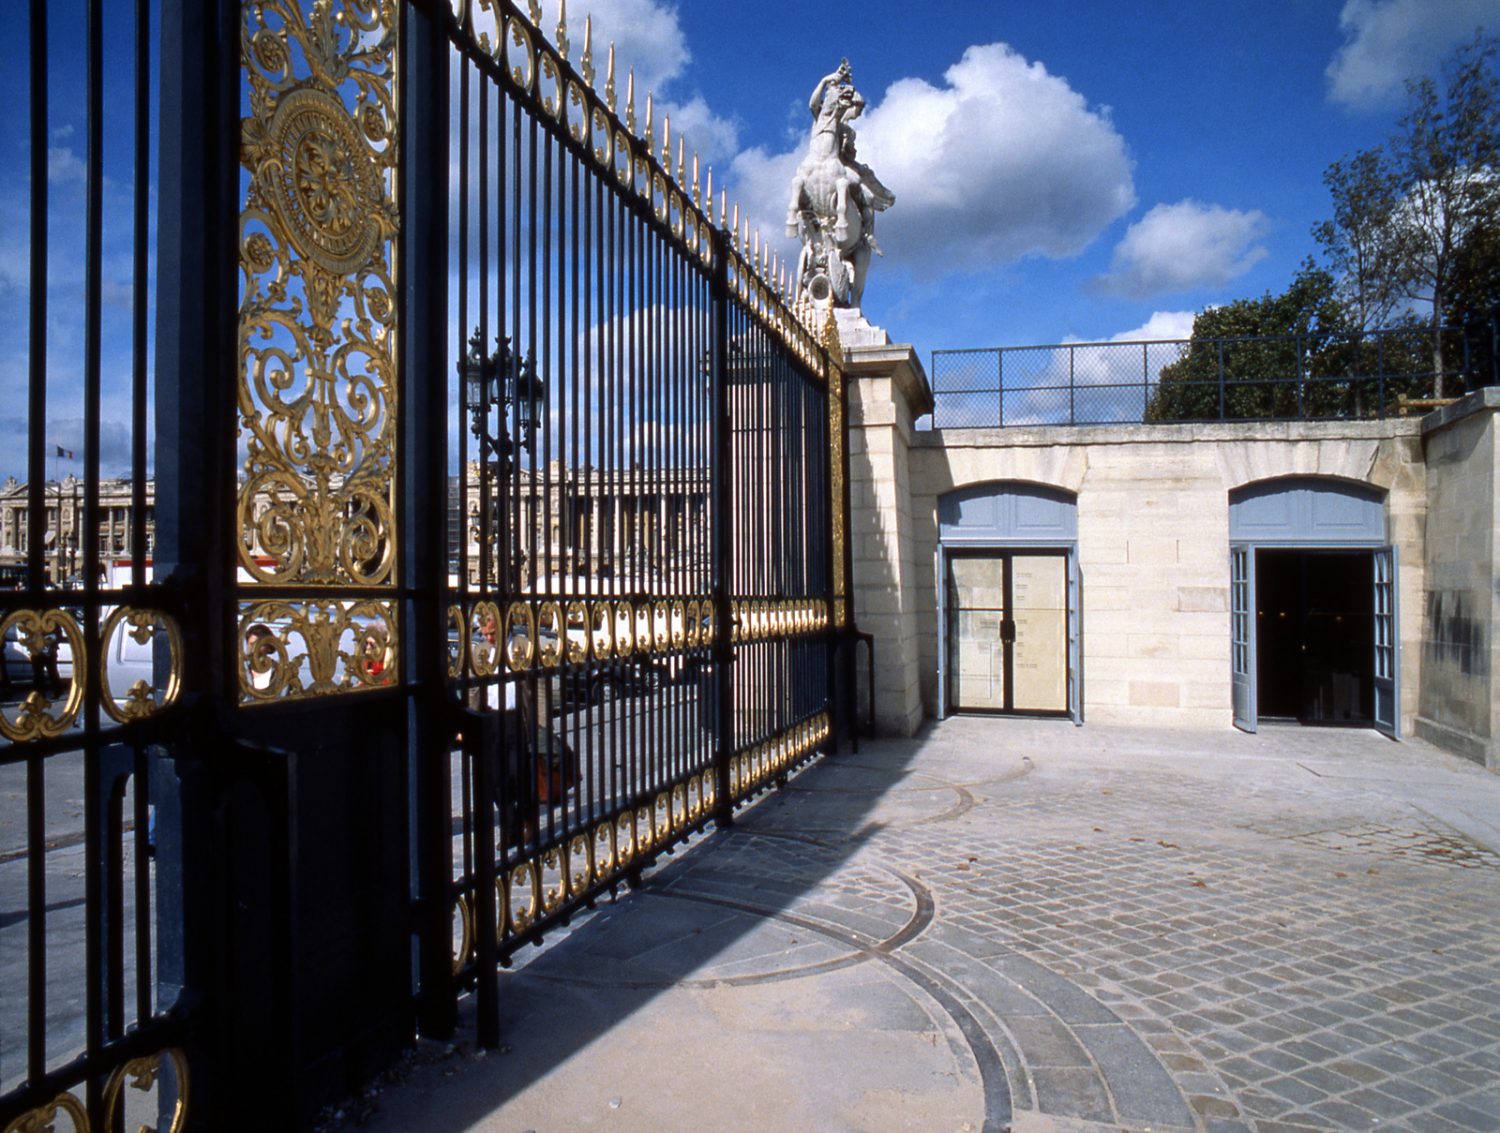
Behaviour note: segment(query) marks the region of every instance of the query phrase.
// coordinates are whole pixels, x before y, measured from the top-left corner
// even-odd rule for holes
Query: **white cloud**
[[[1158,204],[1127,229],[1113,255],[1110,273],[1095,280],[1098,289],[1139,299],[1203,287],[1220,287],[1243,274],[1268,253],[1264,247],[1255,243],[1265,231],[1268,219],[1258,210],[1235,210],[1187,199],[1173,204]]]
[[[970,46],[960,61],[946,71],[942,87],[912,77],[898,81],[856,123],[860,156],[895,194],[897,203],[878,220],[877,232],[887,255],[923,276],[979,271],[1033,255],[1062,258],[1079,254],[1109,224],[1135,204],[1131,165],[1124,142],[1104,111],[1090,107],[1084,97],[1039,63],[1030,63],[1004,43]],[[776,156],[757,149],[740,155],[732,169],[736,190],[768,232],[781,231],[790,184],[802,149]]]
[[[59,185],[71,183],[81,183],[85,181],[87,172],[86,165],[70,148],[63,146],[54,146],[48,148],[48,180],[50,184]]]
[[[1170,341],[1190,339],[1196,314],[1192,311],[1155,311],[1143,326],[1111,336],[1110,342]]]
[[[1473,34],[1476,27],[1488,24],[1492,31],[1500,31],[1500,0],[1346,0],[1338,18],[1345,40],[1326,69],[1330,98],[1353,108],[1386,106],[1402,95],[1405,79],[1431,72],[1447,49]]]

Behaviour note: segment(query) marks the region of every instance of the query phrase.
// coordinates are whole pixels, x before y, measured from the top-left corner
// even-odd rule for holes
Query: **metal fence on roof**
[[[1433,403],[1500,380],[1496,367],[1496,320],[1433,332],[1427,327],[1403,327],[1348,336],[1319,334],[1115,342],[1093,342],[933,351],[931,367],[935,411],[922,424],[933,429],[1315,419],[1373,419],[1430,408]]]

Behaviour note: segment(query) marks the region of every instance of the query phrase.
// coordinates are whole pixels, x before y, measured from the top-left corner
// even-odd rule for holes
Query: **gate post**
[[[456,1025],[456,991],[452,965],[450,893],[452,882],[451,789],[448,750],[453,731],[444,689],[447,676],[447,559],[446,380],[447,360],[448,136],[449,101],[447,39],[433,8],[407,4],[403,81],[405,140],[403,153],[402,314],[404,328],[400,389],[402,404],[402,528],[408,533],[402,569],[408,596],[403,614],[408,637],[406,682],[417,690],[408,701],[408,780],[413,801],[411,879],[417,921],[418,971],[418,1024],[423,1035],[450,1038]]]
[[[711,570],[714,617],[714,695],[710,706],[713,716],[715,775],[715,824],[722,828],[732,825],[734,806],[730,770],[734,755],[733,668],[735,653],[733,638],[731,588],[733,584],[732,497],[733,456],[728,373],[728,324],[730,239],[721,228],[712,229],[713,269],[711,296],[712,335],[710,363],[713,432],[709,488],[712,494]]]
[[[232,1129],[231,1099],[243,1095],[248,1082],[235,1080],[236,997],[228,966],[228,839],[220,815],[229,773],[221,722],[236,677],[228,595],[234,560],[228,519],[234,515],[233,382],[226,377],[236,355],[236,301],[239,114],[239,5],[228,0],[201,3],[179,0],[161,7],[155,425],[155,577],[181,601],[184,656],[180,729],[152,779],[162,791],[157,813],[159,909],[158,998],[185,1016],[193,1102],[188,1111],[188,1130]]]

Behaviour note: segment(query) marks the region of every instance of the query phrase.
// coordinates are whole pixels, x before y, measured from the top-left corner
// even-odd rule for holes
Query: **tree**
[[[1378,147],[1332,163],[1322,177],[1334,201],[1334,218],[1317,224],[1313,231],[1337,278],[1337,292],[1354,324],[1365,330],[1386,326],[1405,297],[1396,263],[1398,244],[1391,225],[1398,198],[1396,180],[1384,150]]]
[[[1308,382],[1314,360],[1335,340],[1348,335],[1349,321],[1332,274],[1307,261],[1284,293],[1240,300],[1204,310],[1195,317],[1191,339],[1184,357],[1161,370],[1159,384],[1146,413],[1147,421],[1278,418],[1305,415],[1340,415],[1338,403],[1348,391]]]
[[[1465,277],[1464,262],[1482,263],[1482,249],[1493,249],[1494,233],[1500,225],[1500,82],[1493,67],[1498,42],[1480,32],[1446,61],[1442,91],[1430,76],[1407,82],[1409,106],[1387,148],[1363,151],[1330,166],[1324,177],[1334,200],[1334,217],[1313,229],[1339,279],[1340,292],[1362,330],[1384,325],[1407,303],[1427,307],[1435,396],[1443,397],[1445,372],[1444,327]]]

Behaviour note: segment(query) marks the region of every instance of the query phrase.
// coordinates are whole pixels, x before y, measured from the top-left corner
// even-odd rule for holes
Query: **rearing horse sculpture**
[[[873,238],[874,212],[894,204],[894,196],[856,156],[852,120],[861,114],[866,102],[853,85],[847,58],[837,71],[820,80],[808,105],[815,119],[808,150],[793,181],[787,217],[787,235],[801,235],[803,244],[798,273],[798,293],[820,304],[858,307],[861,301],[870,254],[880,251]]]

